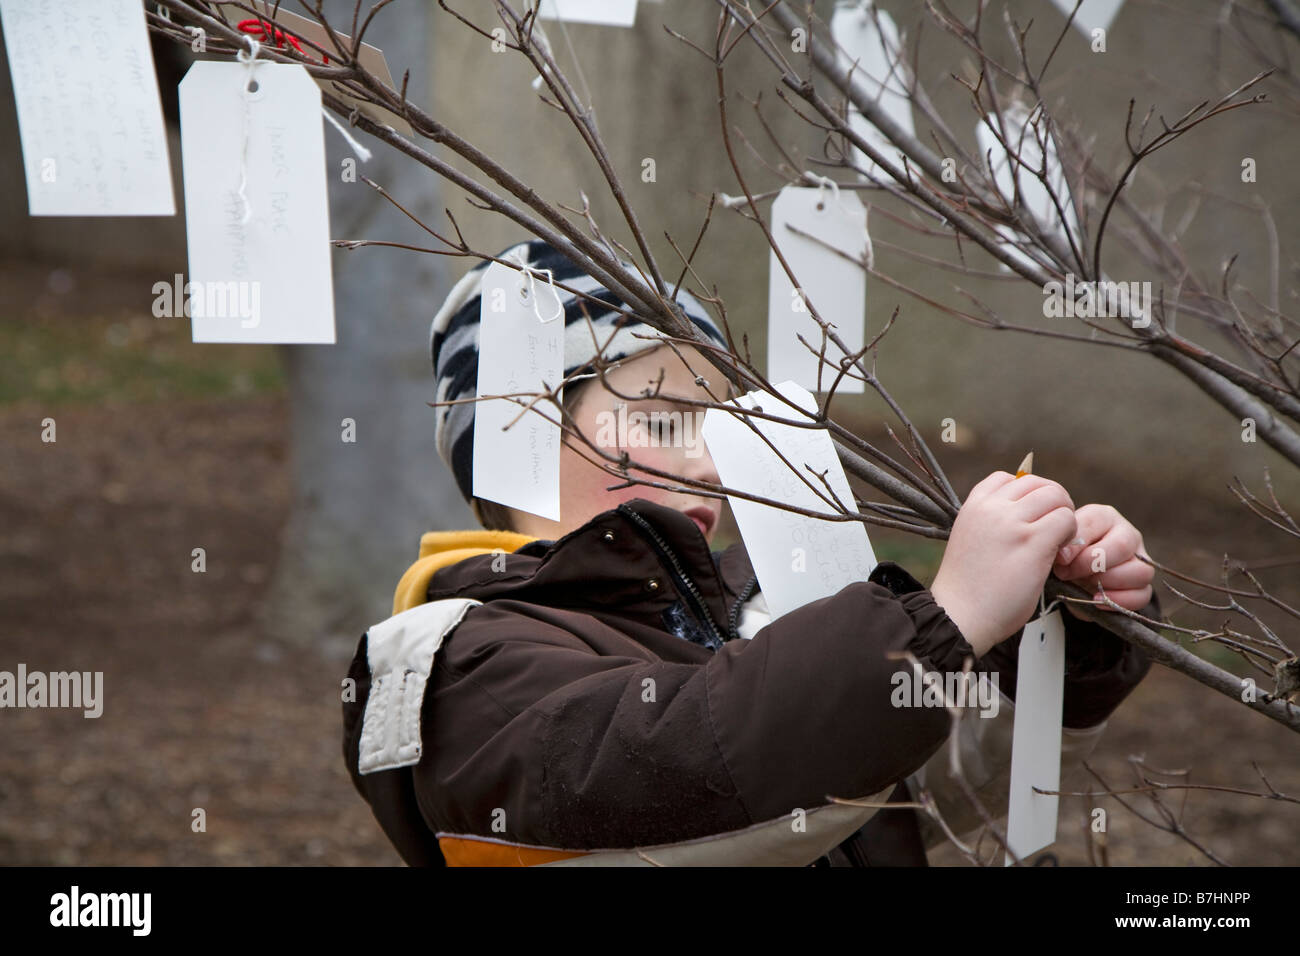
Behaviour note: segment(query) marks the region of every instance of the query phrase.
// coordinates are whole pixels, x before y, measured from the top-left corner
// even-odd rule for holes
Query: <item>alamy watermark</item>
[[[912,707],[944,707],[948,705],[979,708],[981,717],[996,717],[999,711],[1000,701],[997,672],[948,672],[944,674],[928,670],[921,676],[909,669],[895,672],[890,679],[893,690],[890,697],[891,705],[897,708]]]
[[[51,896],[50,925],[56,927],[130,927],[134,936],[148,936],[151,931],[151,892],[83,893],[77,885],[72,885],[68,893],[56,893]]]
[[[85,718],[99,718],[103,711],[103,672],[54,672],[28,671],[25,664],[19,662],[16,673],[0,670],[0,708],[66,708],[83,709]]]
[[[254,328],[260,324],[260,280],[245,280],[222,282],[183,281],[183,274],[175,274],[173,284],[161,281],[154,284],[151,290],[155,296],[151,313],[156,317],[239,318],[243,328]]]
[[[648,412],[637,410],[629,411],[626,403],[620,403],[616,411],[601,411],[596,415],[597,431],[594,441],[599,448],[679,447],[684,449],[687,458],[697,458],[704,453],[701,431],[706,411],[656,410]]]
[[[1089,281],[1077,282],[1073,273],[1067,273],[1065,282],[1051,281],[1043,286],[1044,301],[1043,314],[1049,318],[1109,318],[1116,317],[1124,319],[1135,329],[1148,327],[1151,321],[1152,291],[1150,281],[1115,282],[1107,280],[1097,282]]]

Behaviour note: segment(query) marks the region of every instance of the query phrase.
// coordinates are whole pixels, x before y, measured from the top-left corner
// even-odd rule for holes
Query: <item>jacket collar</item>
[[[438,531],[425,533],[421,539],[418,559],[404,573],[395,591],[392,613],[395,615],[425,602],[430,580],[437,571],[471,557],[500,552],[513,552],[536,539],[530,536],[513,532],[484,530]]]
[[[412,602],[467,596],[481,601],[506,597],[577,609],[611,605],[673,603],[672,586],[650,591],[651,581],[671,581],[671,561],[674,557],[696,589],[725,639],[731,604],[753,573],[743,548],[737,544],[716,559],[695,522],[677,510],[642,499],[634,499],[597,515],[579,528],[551,543],[522,536],[469,541],[452,533],[430,533],[422,539],[422,556],[403,577],[398,596]],[[503,532],[474,532],[480,535]]]

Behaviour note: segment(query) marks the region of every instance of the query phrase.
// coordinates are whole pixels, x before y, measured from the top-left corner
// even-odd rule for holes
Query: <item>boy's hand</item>
[[[1019,478],[998,470],[973,487],[954,522],[939,570],[930,591],[980,657],[990,648],[1018,631],[1033,615],[1045,580],[1063,545],[1081,535],[1072,501],[1062,485],[1040,476],[1028,475]],[[1097,519],[1089,513],[1089,534]],[[1115,551],[1116,557],[1123,551],[1117,540]]]
[[[1099,504],[1088,504],[1075,511],[1078,533],[1057,555],[1051,571],[1061,580],[1074,582],[1096,595],[1099,586],[1110,600],[1128,610],[1139,611],[1151,600],[1154,569],[1137,558],[1139,554],[1146,557],[1141,533],[1113,507]],[[1081,620],[1084,616],[1075,610],[1075,605],[1066,602],[1067,609]]]

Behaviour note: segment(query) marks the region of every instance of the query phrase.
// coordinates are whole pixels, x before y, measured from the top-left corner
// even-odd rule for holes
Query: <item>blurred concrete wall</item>
[[[880,351],[880,375],[948,465],[962,472],[1012,468],[1028,448],[1037,450],[1038,471],[1058,478],[1065,461],[1149,478],[1160,469],[1177,478],[1178,488],[1226,498],[1223,485],[1236,473],[1257,485],[1262,466],[1280,461],[1261,443],[1243,444],[1240,424],[1179,375],[1153,359],[1109,349],[972,328],[874,280],[868,284],[868,336],[879,330],[897,304],[901,317]],[[678,261],[663,236],[668,231],[684,249],[694,241],[710,192],[741,193],[722,148],[713,64],[664,31],[665,24],[709,50],[719,17],[713,2],[641,3],[634,30],[542,21],[561,64],[584,94],[589,89],[602,133],[660,264],[675,277]],[[1207,192],[1183,242],[1189,259],[1215,278],[1229,255],[1240,253],[1235,275],[1265,296],[1269,246],[1261,219],[1241,204],[1268,201],[1281,234],[1281,305],[1294,313],[1300,184],[1289,173],[1300,135],[1295,116],[1263,105],[1221,116],[1168,148],[1140,170],[1127,194],[1170,224],[1182,216],[1190,189]],[[1107,53],[1092,53],[1085,37],[1073,28],[1061,44],[1044,90],[1054,109],[1064,108],[1094,142],[1092,161],[1113,176],[1122,168],[1124,119],[1130,96],[1172,120],[1203,99],[1216,99],[1262,69],[1238,45],[1214,35],[1221,5],[1207,0],[1170,4],[1130,0],[1110,28]],[[597,222],[626,244],[631,236],[567,117],[541,103],[529,84],[536,75],[518,53],[493,53],[487,41],[440,13],[433,74],[434,114],[553,200],[580,207],[580,189],[590,198]],[[869,219],[880,270],[928,295],[971,310],[952,288],[959,280],[1013,322],[1042,325],[1042,293],[1024,282],[974,282],[890,252],[884,243],[904,245],[952,260],[952,241],[922,243],[881,213],[899,214],[899,204],[876,193],[861,193],[864,202],[881,206]],[[764,353],[768,253],[760,230],[733,213],[717,212],[698,264],[702,275],[720,288],[736,328],[748,331],[757,357]],[[743,43],[728,62],[728,117],[766,158],[777,161],[748,101],[761,92],[761,111],[795,160],[822,158],[821,135],[794,117],[776,95],[777,77],[767,62]],[[910,46],[920,26],[920,79],[972,154],[978,152],[969,98],[949,73],[974,75],[972,55],[930,21],[921,4],[887,0]],[[513,223],[469,207],[460,191],[448,186],[447,200],[472,243],[495,252],[521,235]],[[1040,65],[1065,19],[1047,0],[1017,0],[1008,5],[1019,24],[1033,19],[1031,58]],[[755,192],[782,185],[735,136],[732,144]],[[1131,254],[1112,237],[1105,248],[1104,267],[1118,278],[1143,279]],[[845,396],[840,411],[873,423],[891,418],[880,399]],[[1010,56],[998,3],[985,19],[994,51]],[[956,418],[965,440],[956,446],[939,444],[942,419]],[[496,23],[489,4],[457,7],[488,30]],[[1241,183],[1241,159],[1257,159],[1258,183]],[[656,160],[657,182],[641,182],[642,159]],[[971,262],[983,270],[995,266],[966,243]],[[835,4],[817,0],[816,12],[828,20]],[[949,4],[965,18],[975,9],[970,1]],[[1184,319],[1178,329],[1191,334],[1196,325]],[[930,138],[918,114],[918,135]]]

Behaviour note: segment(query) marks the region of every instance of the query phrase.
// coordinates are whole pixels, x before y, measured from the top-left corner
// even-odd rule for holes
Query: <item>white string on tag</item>
[[[169,23],[173,23],[169,9],[159,4],[155,4],[155,13],[161,18],[165,20]],[[183,25],[183,29],[193,37],[197,37],[204,34],[203,28],[192,25]]]
[[[833,194],[833,200],[840,210],[850,217],[856,215],[855,211],[848,208],[840,199],[840,187],[833,179],[813,173],[805,171],[803,175],[817,184],[819,188],[818,201],[818,208],[823,207],[825,190],[829,186]],[[865,267],[869,271],[874,269],[874,251],[866,221],[870,211],[869,207],[863,210],[865,246],[862,257]]]
[[[1044,617],[1062,603],[1060,598],[1055,598],[1048,604],[1044,607],[1044,593],[1040,591],[1039,600],[1039,618]]]
[[[806,170],[803,174],[804,178],[816,184],[819,190],[818,197],[818,209],[822,208],[825,202],[824,198],[825,192],[828,187],[832,190],[834,203],[849,216],[853,214],[840,200],[840,192],[839,185],[832,179]]]
[[[349,134],[347,130],[333,115],[326,107],[322,106],[322,112],[325,117],[336,129],[342,135],[359,159],[363,162],[368,162],[372,155],[370,151]]]
[[[555,287],[552,269],[547,268],[536,270],[526,264],[522,264],[520,270],[527,278],[532,298],[532,305],[534,313],[541,324],[547,324],[564,315],[564,306],[559,294]],[[549,283],[558,308],[556,314],[545,319],[539,311],[536,284],[536,276],[544,273]]]
[[[243,214],[240,225],[247,225],[253,214],[252,208],[247,196],[247,156],[250,128],[250,111],[248,103],[249,94],[256,91],[251,88],[256,81],[254,76],[260,45],[256,39],[248,35],[250,50],[247,54],[243,49],[236,52],[236,59],[247,67],[247,76],[241,91],[243,100],[242,141],[241,149],[239,197],[243,205]]]

